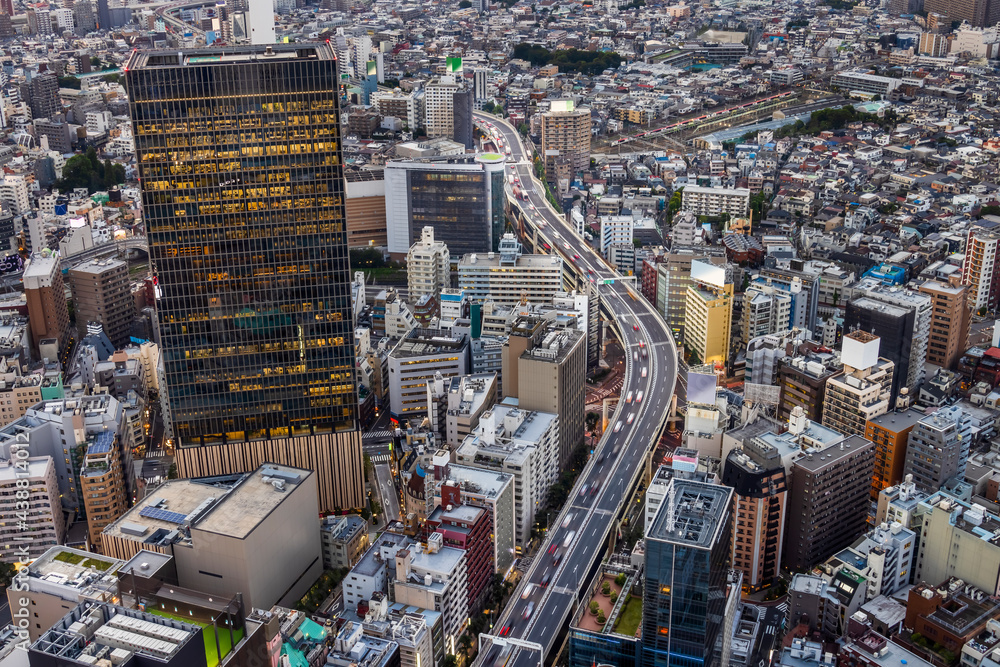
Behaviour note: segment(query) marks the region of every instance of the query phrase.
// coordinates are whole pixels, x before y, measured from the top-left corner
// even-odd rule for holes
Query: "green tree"
[[[623,587],[627,581],[627,577],[625,573],[620,573],[615,577],[615,582],[619,587]]]
[[[101,69],[101,59],[97,56],[92,56],[90,60],[91,65],[93,69]]]
[[[77,90],[81,89],[81,81],[73,76],[67,76],[63,77],[57,77],[59,87],[62,88],[76,89]]]
[[[521,123],[517,128],[519,133],[523,136],[527,136],[530,130],[529,126],[525,123]]]
[[[168,479],[177,479],[179,475],[178,470],[176,463],[171,463],[171,464],[168,470],[168,476],[167,474]]]
[[[4,562],[0,562],[0,588],[7,588],[11,583],[16,572],[15,564]]]
[[[381,505],[377,500],[371,498],[370,503],[373,516],[382,515],[383,511],[383,507]]]
[[[462,0],[459,4],[459,8],[462,9],[471,8],[472,4],[470,0]]]
[[[458,662],[457,657],[453,654],[447,654],[442,661],[441,664],[442,667],[458,667]]]
[[[606,596],[610,595],[611,589],[610,582],[605,581],[602,583],[601,590],[602,594]]]
[[[590,613],[596,616],[600,610],[599,604],[596,600],[592,600],[589,606]]]

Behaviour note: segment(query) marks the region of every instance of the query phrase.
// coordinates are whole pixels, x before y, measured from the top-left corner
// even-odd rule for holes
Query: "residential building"
[[[750,201],[750,190],[746,188],[722,188],[694,186],[690,185],[684,188],[682,196],[682,210],[691,212],[698,216],[720,216],[726,213],[732,217],[744,217],[749,213]]]
[[[945,2],[941,0],[925,0],[924,11],[940,14],[949,21],[967,21],[974,27],[990,28],[1000,21],[1000,4],[987,0],[959,0],[955,2]]]
[[[405,161],[390,161],[384,166],[388,248],[393,257],[404,258],[411,246],[420,236],[424,227],[433,226],[435,239],[445,244],[454,258],[469,253],[485,254],[497,249],[504,227],[504,189],[506,181],[504,156],[487,153],[477,155],[453,156]]]
[[[935,281],[927,281],[920,285],[919,291],[931,298],[932,315],[930,319],[929,335],[926,362],[952,371],[967,347],[971,315],[968,303],[969,285],[956,285]]]
[[[724,266],[726,262],[724,253],[711,248],[677,248],[675,242],[675,248],[665,257],[665,261],[657,266],[656,307],[674,334],[675,342],[683,342],[685,329],[687,290],[692,283],[691,276],[691,265],[694,260],[702,259],[716,266]]]
[[[997,300],[1000,289],[1000,261],[998,261],[998,250],[1000,250],[1000,233],[976,226],[969,229],[965,246],[965,258],[962,268],[962,285],[969,285],[968,298],[968,307],[973,311],[992,311],[1000,304]]]
[[[493,560],[496,572],[506,575],[514,565],[515,544],[514,479],[512,474],[456,464],[446,463],[439,472],[436,466],[433,479],[434,489],[426,494],[429,506],[441,506],[466,504],[484,507],[490,511],[493,528]],[[449,455],[445,453],[442,459],[447,459]]]
[[[867,583],[865,578],[845,569],[841,569],[827,574],[807,573],[795,573],[789,586],[789,606],[788,613],[789,627],[794,627],[800,623],[807,622],[811,630],[818,631],[823,638],[830,640],[843,636],[846,632],[849,620],[859,609],[866,600]]]
[[[46,249],[32,254],[25,266],[22,276],[34,351],[39,351],[42,341],[55,340],[58,350],[62,350],[67,343],[69,332],[69,316],[59,256]]]
[[[945,581],[951,577],[957,577],[992,596],[1000,593],[1000,537],[996,536],[1000,530],[1000,517],[980,506],[957,498],[943,491],[939,491],[919,501],[917,512],[922,515],[919,547],[913,581]]]
[[[434,227],[426,226],[421,231],[421,239],[410,247],[407,257],[408,296],[413,303],[422,296],[430,295],[439,300],[441,290],[450,286],[450,258],[448,247],[442,242],[434,240]]]
[[[514,479],[514,492],[515,546],[519,553],[524,553],[528,545],[538,509],[543,506],[550,486],[557,481],[559,476],[558,455],[560,420],[555,414],[525,410],[499,404],[481,415],[479,424],[455,451],[454,457],[457,464],[509,473]]]
[[[115,446],[115,432],[105,431],[97,434],[93,441],[87,447],[83,459],[80,477],[80,489],[85,511],[88,528],[88,543],[92,551],[101,552],[101,535],[104,528],[125,513],[131,502],[131,498],[126,495],[127,486],[120,453],[120,448]]]
[[[869,631],[861,637],[852,637],[850,641],[841,647],[837,663],[838,667],[893,667],[904,664],[908,667],[932,667],[933,663],[906,649],[900,645],[873,631]]]
[[[810,345],[811,350],[804,353],[788,355],[777,364],[777,382],[780,388],[778,414],[779,420],[787,420],[796,408],[801,408],[808,419],[817,422],[821,421],[823,414],[824,398],[828,382],[831,378],[840,373],[843,367],[838,354],[827,349],[819,349],[814,345]]]
[[[732,526],[731,558],[734,568],[743,572],[743,585],[747,591],[754,591],[771,586],[780,574],[781,555],[783,551],[788,489],[786,475],[777,449],[766,443],[751,441],[742,448],[732,450],[726,458],[722,479],[722,484],[733,488],[736,516]]]
[[[380,90],[372,94],[370,102],[375,106],[382,117],[393,117],[398,119],[402,122],[405,129],[411,132],[424,126],[424,91],[415,91],[407,94],[398,88],[391,91]]]
[[[841,356],[845,370],[827,380],[822,419],[823,424],[846,435],[864,433],[868,420],[888,412],[894,366],[892,362],[879,356],[880,340],[877,336],[859,330],[844,336]]]
[[[27,501],[32,509],[24,522],[9,520],[0,524],[0,542],[3,562],[9,563],[22,562],[39,556],[51,547],[65,542],[68,525],[60,499],[60,486],[57,479],[57,471],[52,456],[33,456],[29,454],[30,447],[25,443],[21,445],[6,447],[0,445],[0,514],[6,517],[15,517],[19,515],[19,503],[25,502],[24,491],[28,493]]]
[[[128,560],[144,549],[174,556],[178,585],[212,595],[230,597],[241,593],[247,607],[268,608],[286,596],[296,599],[302,596],[323,571],[323,558],[318,516],[317,472],[267,463],[253,472],[227,478],[213,477],[202,480],[171,480],[157,487],[156,492],[138,501],[132,509],[105,529],[102,536],[102,547],[108,556]]]
[[[726,269],[702,260],[693,260],[691,266],[691,285],[687,288],[684,337],[684,344],[688,349],[701,363],[710,364],[719,363],[724,365],[730,357],[730,337],[734,286]]]
[[[428,138],[444,137],[452,139],[461,133],[461,128],[456,126],[456,97],[461,96],[463,91],[454,76],[443,76],[438,79],[431,81],[424,87],[425,121],[424,125]],[[466,118],[471,128],[471,116]]]
[[[426,525],[428,529],[443,536],[443,545],[465,550],[467,577],[467,602],[470,614],[482,613],[492,596],[492,586],[496,570],[493,559],[494,551],[492,543],[493,526],[491,513],[485,508],[473,505],[449,505],[443,508],[439,506],[427,519]]]
[[[625,246],[633,248],[634,222],[632,215],[617,215],[615,216],[602,216],[601,221],[601,249],[604,256],[608,258],[612,247]],[[631,270],[631,266],[622,266],[623,271]]]
[[[920,418],[909,433],[903,473],[911,476],[917,487],[929,492],[942,488],[946,482],[964,474],[972,442],[972,419],[960,406],[941,407],[931,414]]]
[[[458,447],[478,426],[481,416],[493,407],[500,395],[499,380],[497,372],[477,373],[451,378],[447,390],[447,413],[445,417],[445,441],[451,447]],[[502,347],[498,352],[502,355]]]
[[[897,522],[877,524],[874,529],[843,551],[838,553],[826,562],[824,567],[827,571],[834,570],[846,570],[866,580],[866,600],[871,600],[879,596],[890,597],[907,586],[912,575],[912,568],[917,549],[917,538],[916,533]]]
[[[458,286],[473,303],[491,300],[497,306],[525,305],[525,301],[536,304],[550,302],[555,294],[563,290],[563,262],[559,254],[543,255],[523,255],[521,246],[509,232],[500,241],[499,252],[483,254],[474,253],[463,255],[458,264]]]
[[[900,79],[875,75],[865,70],[850,71],[852,70],[837,72],[830,81],[831,87],[850,92],[855,91],[880,95],[885,99],[902,84]]]
[[[102,324],[104,332],[117,349],[125,347],[130,341],[130,328],[135,315],[135,302],[131,293],[128,263],[115,259],[96,259],[75,266],[68,271],[72,289],[77,326],[80,338],[85,337],[88,323],[95,322]]]
[[[875,445],[875,462],[870,496],[874,500],[878,499],[880,492],[903,481],[905,472],[905,462],[907,458],[907,446],[909,435],[918,421],[924,417],[924,413],[914,408],[903,411],[895,411],[876,416],[866,422],[864,436]]]
[[[753,283],[744,291],[741,328],[741,342],[745,345],[754,339],[765,335],[788,330],[793,326],[791,314],[793,301],[792,296],[770,285]],[[804,307],[805,301],[801,298],[800,302]]]
[[[586,369],[587,365],[586,338],[570,321],[561,326],[559,320],[530,317],[518,317],[513,324],[503,352],[503,379],[504,395],[516,399],[519,409],[554,414],[559,418],[558,465],[566,465],[574,449],[584,443]]]
[[[369,522],[359,515],[332,515],[323,518],[320,523],[324,568],[328,570],[349,569],[358,561],[369,545]]]
[[[991,621],[1000,620],[1000,602],[990,590],[983,590],[953,575],[946,580],[933,585],[923,581],[911,588],[907,597],[905,627],[923,636],[930,638],[953,654],[960,655],[966,643],[976,640],[987,628]]]
[[[838,444],[818,451],[807,452],[792,463],[789,503],[796,511],[789,514],[783,564],[790,569],[810,568],[848,546],[866,529],[872,471],[874,460],[874,444],[858,435],[851,435]]]
[[[572,178],[590,167],[591,129],[591,111],[587,109],[575,109],[572,100],[552,100],[549,112],[541,113],[541,152],[544,161],[546,180],[551,186],[558,186],[556,176],[557,172],[556,163],[561,158],[568,160],[568,167]]]
[[[713,664],[715,653],[729,638],[729,629],[724,626],[731,534],[732,490],[728,487],[674,477],[669,483],[668,500],[662,504],[646,537],[645,568],[642,623],[642,663],[648,665]]]
[[[344,182],[339,131],[339,86],[335,54],[328,42],[171,51],[170,57],[150,51],[133,51],[124,70],[129,94],[149,245],[158,269],[158,314],[164,373],[161,395],[165,395],[176,445],[175,458],[180,476],[221,475],[254,470],[266,461],[315,469],[321,510],[363,505],[361,448],[357,409],[350,270],[344,226]],[[269,189],[253,187],[249,183],[289,181],[291,163],[279,159],[242,163],[239,151],[170,153],[161,149],[164,134],[176,131],[189,146],[220,141],[203,133],[241,128],[240,141],[254,143],[260,155],[292,154],[304,177],[280,207],[271,206]],[[180,174],[239,170],[240,179],[221,179],[205,192],[183,194],[195,185]],[[226,83],[238,79],[246,83],[271,81],[246,109]],[[161,85],[172,85],[176,117],[197,117],[204,120],[182,126],[162,117]],[[268,135],[286,126],[314,138],[278,147],[269,145]],[[177,227],[177,205],[182,205],[192,230],[208,224],[218,232],[210,239],[195,238]],[[292,99],[324,113],[311,115],[313,125],[304,126],[285,110]],[[248,218],[263,230],[253,245],[245,241]],[[276,290],[274,274],[301,276]],[[277,113],[266,130],[259,124],[260,113]],[[328,256],[319,262],[316,251],[324,247]],[[259,270],[262,265],[274,266],[274,272]]]
[[[438,374],[445,378],[458,377],[468,373],[469,359],[469,341],[465,334],[448,333],[434,329],[415,328],[399,340],[388,356],[390,414],[398,422],[422,418],[428,415],[430,401],[429,388],[430,381]]]

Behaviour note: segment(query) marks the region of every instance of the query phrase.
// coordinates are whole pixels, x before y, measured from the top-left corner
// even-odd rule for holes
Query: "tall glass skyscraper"
[[[185,477],[251,470],[267,460],[319,471],[321,508],[356,507],[362,503],[360,436],[358,432],[349,262],[346,235],[336,58],[328,43],[133,52],[125,69],[151,259],[158,290],[157,309],[161,338],[164,378],[179,470]]]
[[[721,641],[728,641],[725,624],[732,496],[732,488],[676,477],[669,482],[666,495],[647,534],[645,561],[646,571],[642,627],[643,665],[661,667],[704,667],[713,664],[716,652],[721,650]]]

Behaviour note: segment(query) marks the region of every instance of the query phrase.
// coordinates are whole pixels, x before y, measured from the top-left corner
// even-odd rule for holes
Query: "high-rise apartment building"
[[[26,442],[9,449],[0,450],[0,515],[9,518],[0,523],[0,561],[12,563],[22,559],[19,546],[27,546],[30,558],[36,558],[53,546],[64,543],[68,527],[62,506],[57,471],[52,456],[19,456],[16,452],[21,449],[27,455],[29,448]],[[26,501],[31,508],[24,521],[12,520],[23,511],[18,507]],[[15,458],[19,463],[19,467],[15,467]],[[24,498],[25,491],[29,496]]]
[[[391,91],[380,90],[372,94],[370,102],[375,106],[382,117],[393,117],[399,119],[407,130],[412,132],[424,125],[424,91],[415,91],[407,94],[398,88]]]
[[[559,419],[559,465],[565,465],[574,450],[584,440],[586,371],[587,365],[586,336],[571,323],[561,324],[554,318],[519,317],[513,322],[510,334],[504,346],[502,360],[503,391],[506,396],[518,399],[519,409],[556,414]]]
[[[336,60],[329,43],[310,43],[155,52],[133,52],[125,68],[152,265],[160,294],[157,306],[167,400],[177,446],[176,459],[182,477],[249,471],[268,461],[317,471],[321,510],[362,505],[361,451],[357,415],[350,267],[347,252]],[[172,89],[169,113],[163,106],[163,85]],[[173,150],[177,146],[209,146],[210,150]]]
[[[875,462],[870,495],[873,500],[878,499],[880,492],[901,482],[904,478],[904,465],[907,455],[907,446],[909,435],[916,424],[924,415],[921,411],[913,409],[902,411],[893,411],[874,417],[866,422],[864,437],[873,442],[875,449]]]
[[[685,317],[684,344],[701,363],[725,363],[729,356],[733,293],[733,285],[726,269],[702,260],[693,260],[691,267],[691,284],[687,287]]]
[[[959,405],[942,408],[920,419],[909,433],[904,471],[920,489],[933,493],[954,477],[963,475],[968,460],[972,436],[972,424],[969,416]]]
[[[931,298],[931,313],[926,361],[949,370],[954,368],[967,347],[971,315],[968,303],[968,294],[970,290],[968,285],[956,285],[935,281],[928,281],[919,286],[919,291]]]
[[[589,168],[591,141],[591,113],[589,109],[575,109],[572,100],[553,100],[549,111],[541,115],[541,150],[545,165],[546,180],[551,185],[556,185],[556,162],[559,157],[568,159],[570,172],[574,175]]]
[[[463,92],[461,87],[454,77],[449,75],[441,77],[427,84],[424,89],[425,119],[425,127],[428,138],[446,137],[453,140],[457,134],[462,134],[463,130],[458,123],[468,122],[471,131],[471,114],[465,119],[461,113],[456,114],[456,97]],[[464,104],[464,99],[460,99],[459,104]]]
[[[914,581],[935,581],[941,583],[954,576],[992,595],[1000,595],[1000,538],[994,537],[1000,529],[1000,517],[980,505],[963,500],[941,490],[919,502],[919,513],[923,515],[920,541],[914,571]]]
[[[87,325],[93,322],[100,323],[112,344],[118,349],[126,347],[130,341],[130,330],[135,311],[135,302],[132,296],[127,263],[116,259],[95,259],[71,268],[69,274],[75,307],[75,315],[80,338],[87,334]]]
[[[691,212],[699,216],[717,216],[726,213],[734,217],[742,217],[748,215],[750,203],[750,190],[746,188],[721,188],[694,186],[686,186],[683,191],[682,198],[682,210]]]
[[[732,526],[731,556],[734,568],[743,572],[743,583],[746,590],[753,591],[772,585],[780,572],[781,555],[783,550],[788,488],[784,467],[777,449],[761,441],[751,440],[741,449],[733,449],[726,459],[722,482],[734,489],[736,516]]]
[[[386,163],[385,182],[388,249],[394,257],[403,258],[427,225],[435,229],[435,238],[445,243],[454,257],[469,253],[487,253],[497,249],[505,223],[504,211],[505,159],[500,154],[487,153],[474,156],[453,156]]]
[[[1000,4],[995,0],[958,0],[953,2],[946,0],[925,0],[923,9],[928,13],[937,13],[947,17],[948,21],[967,21],[975,27],[993,27],[1000,19]]]
[[[415,303],[421,296],[430,295],[436,300],[440,297],[441,290],[450,286],[450,257],[447,245],[434,239],[434,227],[423,227],[420,240],[412,245],[407,256],[408,293],[411,303]]]
[[[862,283],[864,296],[855,295],[847,304],[844,325],[845,332],[858,329],[878,336],[881,340],[880,354],[894,363],[895,371],[890,401],[895,401],[904,386],[911,395],[915,395],[923,379],[932,314],[931,299],[928,295],[907,289],[870,284],[874,282],[866,278]]]
[[[80,477],[80,487],[85,509],[88,528],[88,540],[91,550],[101,553],[101,534],[104,528],[119,518],[128,508],[130,499],[126,495],[126,487],[119,447],[115,447],[115,434],[111,432],[104,432],[97,435],[93,442],[87,446],[83,459]]]
[[[894,366],[892,362],[879,356],[880,341],[878,337],[864,331],[856,331],[844,336],[842,352],[843,371],[827,380],[822,415],[822,424],[845,435],[859,435],[864,433],[868,421],[887,412],[890,405],[890,395]]]
[[[499,252],[483,254],[474,253],[464,255],[458,263],[458,286],[470,301],[482,303],[491,300],[495,305],[510,307],[523,304],[523,300],[536,304],[550,302],[555,294],[563,289],[563,262],[559,254],[543,255],[523,255],[521,246],[512,234],[508,233],[501,238]]]
[[[815,349],[815,345],[810,345],[813,349],[804,353],[798,350],[778,361],[776,375],[779,388],[778,418],[783,421],[789,419],[795,407],[801,407],[808,419],[817,422],[821,421],[827,382],[842,370],[842,366],[837,355],[829,351]],[[754,382],[757,382],[756,368],[754,368]]]
[[[40,343],[44,340],[55,339],[60,350],[66,345],[69,328],[69,317],[64,285],[58,256],[45,249],[33,254],[24,267],[23,282],[34,351],[38,351]]]
[[[667,667],[716,664],[713,659],[718,646],[728,639],[724,615],[731,536],[732,488],[676,477],[669,481],[667,497],[661,505],[646,536],[645,583],[643,594],[642,637],[643,664]]]
[[[1000,248],[1000,233],[977,226],[969,229],[965,250],[965,258],[962,269],[962,284],[969,285],[968,300],[969,308],[973,311],[984,309],[988,311],[997,308],[1000,291],[1000,262],[997,255]]]
[[[741,325],[742,343],[745,345],[754,338],[790,329],[792,325],[791,318],[793,299],[791,295],[770,285],[752,282],[744,293]],[[805,300],[800,298],[800,303],[804,306]]]
[[[656,298],[656,308],[664,318],[673,333],[676,342],[682,342],[684,338],[687,290],[691,283],[691,265],[694,260],[701,259],[717,266],[724,266],[726,262],[724,249],[711,247],[695,248],[681,248],[675,247],[657,267]]]
[[[784,566],[793,569],[810,568],[848,546],[866,530],[873,461],[874,445],[859,435],[852,435],[839,443],[818,451],[810,451],[796,459],[792,465],[789,506],[796,509],[789,514],[783,562]]]

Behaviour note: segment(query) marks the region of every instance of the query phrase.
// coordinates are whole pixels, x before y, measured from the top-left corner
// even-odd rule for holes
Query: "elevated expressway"
[[[483,636],[476,665],[549,665],[564,641],[566,629],[579,601],[581,590],[596,572],[608,547],[615,543],[617,522],[649,465],[650,454],[660,436],[669,415],[678,369],[677,352],[670,329],[646,299],[630,288],[546,200],[544,185],[535,179],[531,159],[514,127],[494,116],[477,112],[474,119],[481,128],[487,122],[501,134],[502,150],[509,149],[514,168],[508,167],[508,174],[515,174],[526,199],[516,197],[508,185],[508,199],[525,245],[537,252],[558,252],[564,259],[570,285],[597,295],[601,311],[616,330],[626,352],[626,373],[618,408],[598,446],[581,473],[562,512],[551,525],[547,537],[508,604],[494,624],[491,636]],[[634,397],[630,403],[624,402],[629,393]],[[521,595],[533,584],[526,598]]]

